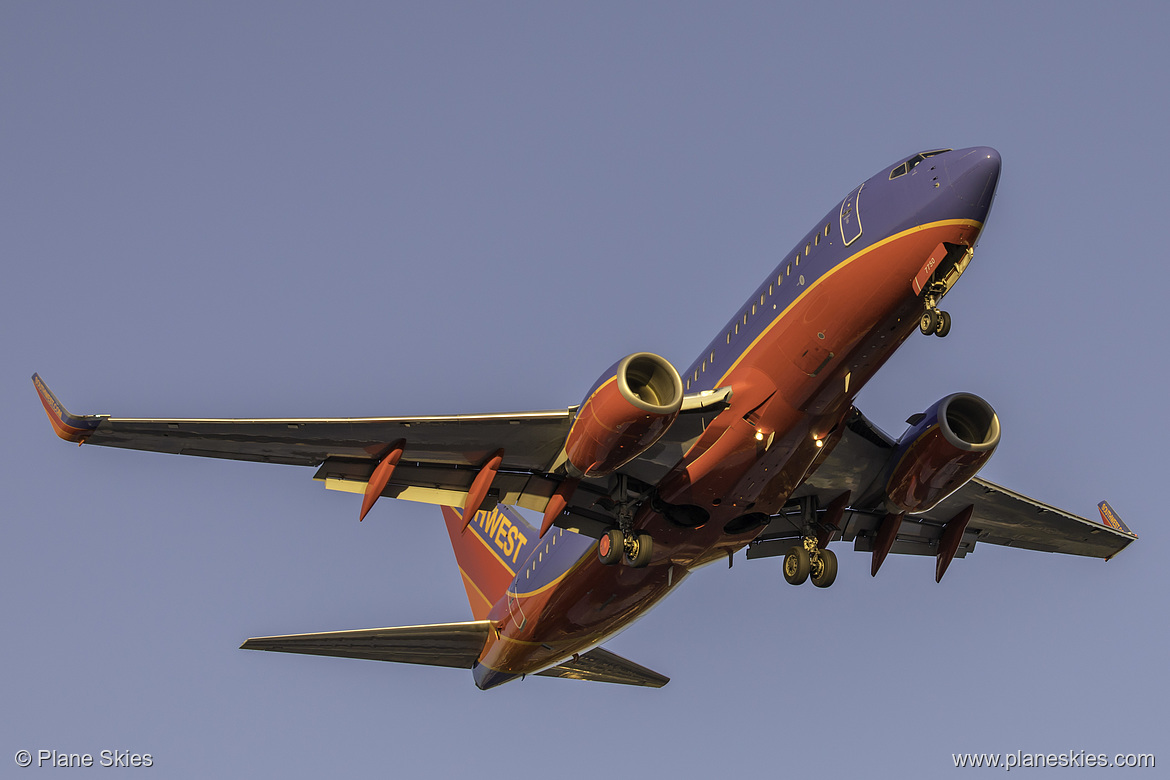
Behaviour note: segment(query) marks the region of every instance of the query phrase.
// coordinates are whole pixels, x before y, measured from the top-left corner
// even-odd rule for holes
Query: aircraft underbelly
[[[699,529],[678,528],[645,506],[635,525],[653,536],[656,555],[646,569],[601,565],[592,547],[563,581],[543,592],[513,600],[497,615],[505,624],[485,648],[480,662],[494,669],[527,675],[599,644],[637,620],[674,588],[690,569],[727,557],[748,544],[763,526],[736,535],[724,533],[725,524],[748,512],[776,513],[812,470],[823,451],[815,440],[826,439],[841,422],[857,392],[895,349],[916,330],[920,303],[911,283],[926,257],[942,241],[969,243],[977,230],[969,223],[940,225],[917,231],[863,252],[812,282],[810,289],[761,334],[719,385],[733,387],[732,405],[719,416],[659,487],[667,502],[699,504],[710,512],[710,520]]]

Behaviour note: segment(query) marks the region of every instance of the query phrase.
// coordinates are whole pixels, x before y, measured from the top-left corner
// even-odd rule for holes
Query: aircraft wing
[[[927,513],[905,516],[889,552],[895,554],[937,555],[945,524],[972,506],[972,514],[961,537],[955,557],[964,557],[979,542],[1043,551],[1110,559],[1138,537],[1117,521],[1115,527],[1064,511],[976,477]],[[835,529],[822,529],[834,538],[853,542],[857,551],[873,551],[879,526],[886,515],[881,496],[886,469],[895,442],[854,409],[841,440],[793,495],[793,499],[813,498],[815,506],[824,509],[848,491],[847,507]],[[748,550],[748,558],[783,555],[803,525],[802,513],[794,507],[792,512],[776,517]]]
[[[500,449],[505,454],[483,510],[502,502],[542,512],[560,480],[546,476],[556,465],[576,413],[577,407],[548,411],[408,417],[247,419],[167,419],[119,418],[106,415],[74,415],[67,411],[36,373],[32,380],[57,435],[67,441],[101,446],[246,461],[319,467],[315,477],[330,489],[363,494],[379,460],[399,441],[405,445],[401,459],[382,495],[427,503],[461,505],[481,465]],[[657,481],[701,433],[705,424],[725,406],[730,390],[687,397],[679,418],[665,436],[640,458],[635,469],[639,478]]]

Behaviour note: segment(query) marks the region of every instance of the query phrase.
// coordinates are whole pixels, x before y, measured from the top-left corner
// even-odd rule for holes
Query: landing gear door
[[[862,184],[848,196],[842,203],[840,211],[840,230],[844,245],[848,246],[859,238],[862,233],[862,226],[858,209],[859,196],[864,184]]]

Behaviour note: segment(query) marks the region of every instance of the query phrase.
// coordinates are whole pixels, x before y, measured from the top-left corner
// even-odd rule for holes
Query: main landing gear
[[[606,531],[600,539],[598,545],[598,554],[600,562],[607,565],[616,564],[624,558],[626,564],[632,568],[643,568],[650,562],[653,550],[653,544],[652,537],[645,533],[625,533],[617,528]]]
[[[602,564],[609,565],[616,564],[624,558],[626,564],[632,568],[642,568],[649,564],[653,553],[653,542],[650,534],[634,532],[633,519],[638,502],[631,498],[626,475],[620,473],[617,477],[617,486],[611,504],[618,521],[618,527],[607,530],[598,541],[598,557]]]
[[[920,331],[925,335],[933,334],[944,338],[951,330],[951,317],[948,313],[937,308],[938,301],[945,292],[945,285],[941,282],[935,282],[927,290],[924,301],[926,308],[920,319]]]
[[[801,545],[791,547],[783,560],[784,576],[787,582],[794,585],[800,585],[811,577],[814,587],[825,588],[831,586],[835,580],[838,568],[836,556],[830,549],[820,549],[815,537],[805,536]]]

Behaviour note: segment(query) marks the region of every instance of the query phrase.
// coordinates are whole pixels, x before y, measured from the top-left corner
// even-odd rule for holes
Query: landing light
[[[764,438],[764,434],[761,430],[757,430],[755,434],[756,441],[757,440],[762,441]]]
[[[818,449],[823,448],[824,444],[824,440],[822,439],[815,439],[814,441],[815,445]]]

